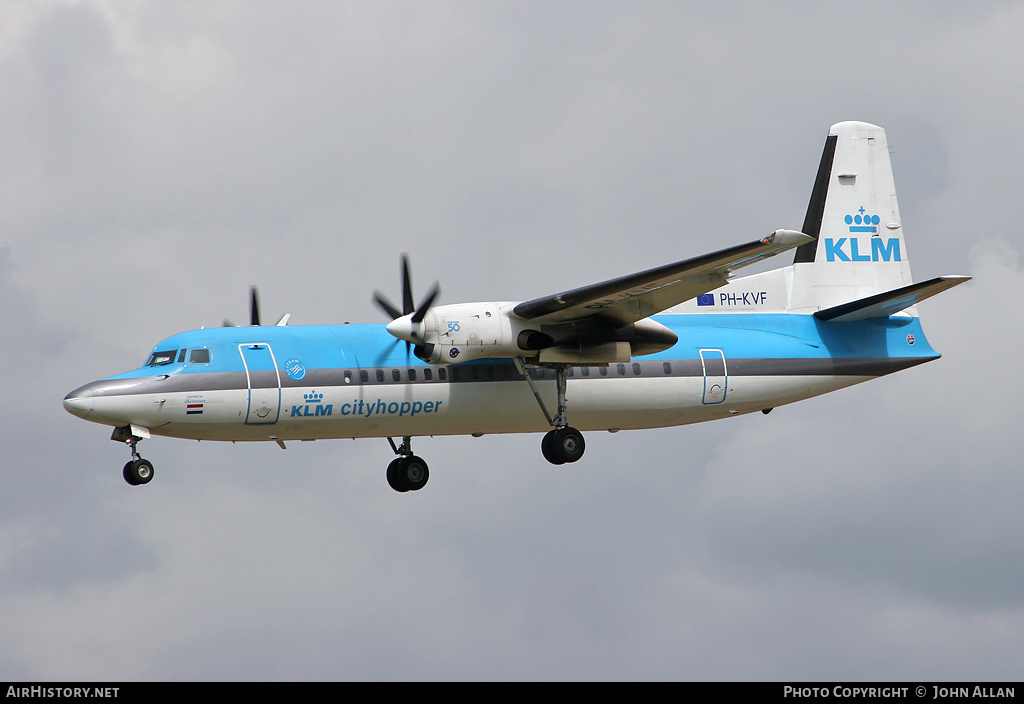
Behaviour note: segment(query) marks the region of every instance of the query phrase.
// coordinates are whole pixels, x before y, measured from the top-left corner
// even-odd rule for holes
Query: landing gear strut
[[[556,374],[557,410],[555,417],[550,416],[544,403],[525,367],[523,360],[516,358],[515,362],[517,369],[530,386],[540,407],[549,423],[554,429],[545,434],[541,444],[542,453],[545,459],[556,465],[575,462],[582,458],[585,450],[585,442],[581,432],[568,425],[566,393],[568,372],[571,366],[567,364],[552,364]]]
[[[149,483],[153,479],[154,471],[152,463],[140,456],[137,450],[137,445],[140,440],[150,437],[148,431],[137,426],[115,427],[110,439],[126,443],[130,448],[132,459],[123,466],[123,477],[129,485],[136,486]]]
[[[425,461],[421,458],[412,454],[410,436],[404,436],[401,445],[396,446],[391,437],[387,438],[393,450],[399,457],[391,462],[387,469],[387,480],[392,489],[399,492],[416,491],[422,488],[427,483],[429,476],[428,466]]]

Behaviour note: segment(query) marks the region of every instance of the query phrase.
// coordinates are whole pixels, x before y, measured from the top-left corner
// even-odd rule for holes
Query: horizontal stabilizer
[[[906,309],[926,299],[971,279],[969,276],[952,275],[939,277],[923,282],[917,283],[836,306],[814,313],[815,317],[825,321],[840,322],[849,322],[875,318],[887,317]]]

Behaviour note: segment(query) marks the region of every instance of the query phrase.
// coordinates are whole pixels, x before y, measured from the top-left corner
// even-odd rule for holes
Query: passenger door
[[[699,349],[702,364],[704,377],[704,385],[702,403],[706,405],[722,404],[726,398],[728,378],[724,353],[721,349]]]
[[[248,391],[248,406],[245,424],[272,424],[277,422],[280,413],[281,393],[280,377],[273,351],[268,343],[249,343],[238,345],[246,372]]]

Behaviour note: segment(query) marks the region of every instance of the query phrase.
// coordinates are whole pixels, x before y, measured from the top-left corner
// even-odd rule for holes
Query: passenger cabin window
[[[174,362],[179,350],[170,350],[168,351],[161,351],[153,352],[144,366],[157,366],[170,364]]]
[[[209,349],[194,349],[190,351],[188,362],[194,364],[208,364],[210,361],[210,353]]]

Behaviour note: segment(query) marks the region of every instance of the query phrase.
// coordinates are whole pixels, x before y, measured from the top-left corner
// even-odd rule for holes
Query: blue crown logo
[[[846,215],[844,219],[849,227],[849,232],[858,232],[878,234],[878,226],[880,219],[878,215],[865,215],[865,207],[861,206],[856,215]]]
[[[303,395],[304,400],[308,403],[317,403],[323,399],[324,395],[323,393],[317,394],[315,390],[310,393]]]

